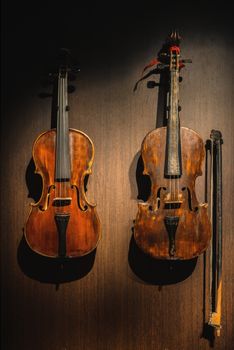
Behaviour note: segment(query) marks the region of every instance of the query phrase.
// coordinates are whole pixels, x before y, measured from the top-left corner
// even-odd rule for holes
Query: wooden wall
[[[166,6],[145,4],[128,6],[112,3],[104,5],[66,3],[58,9],[56,3],[19,4],[9,1],[3,4],[4,15],[3,56],[3,92],[1,164],[1,238],[2,312],[2,346],[7,350],[169,350],[208,350],[212,345],[215,350],[232,350],[234,341],[233,297],[234,279],[234,239],[233,203],[234,186],[233,137],[234,55],[230,11],[214,4],[211,9],[203,5],[187,3],[176,9]],[[197,131],[205,141],[209,137],[211,129],[220,129],[223,135],[223,275],[222,324],[221,337],[212,342],[204,328],[204,306],[203,255],[194,262],[175,266],[170,273],[170,267],[144,259],[134,245],[131,228],[137,211],[137,200],[147,195],[147,180],[142,179],[139,152],[144,136],[162,122],[160,88],[147,88],[147,81],[159,81],[159,75],[152,75],[143,81],[134,93],[134,85],[141,75],[143,67],[156,55],[168,33],[174,26],[179,29],[183,38],[181,46],[184,57],[193,59],[193,63],[183,68],[181,88],[181,124]],[[82,130],[90,136],[95,146],[95,161],[88,185],[88,198],[96,201],[102,227],[102,238],[94,255],[66,265],[61,272],[56,264],[39,259],[28,251],[22,239],[22,229],[27,218],[31,197],[38,198],[40,179],[33,175],[31,156],[33,142],[38,135],[51,127],[51,98],[40,98],[39,93],[51,91],[51,87],[42,86],[41,80],[50,70],[59,47],[69,47],[82,69],[75,83],[76,91],[69,95],[70,110],[70,126]],[[204,177],[198,180],[197,192],[201,201],[204,197]]]

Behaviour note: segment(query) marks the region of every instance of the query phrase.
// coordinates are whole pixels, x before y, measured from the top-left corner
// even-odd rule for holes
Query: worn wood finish
[[[163,259],[191,259],[202,253],[207,247],[209,243],[211,235],[211,229],[206,207],[204,203],[198,203],[195,191],[195,181],[197,177],[202,174],[202,162],[205,154],[204,145],[201,138],[192,130],[185,128],[181,128],[182,168],[182,173],[181,177],[173,179],[166,178],[164,174],[166,139],[166,127],[155,130],[149,133],[145,138],[142,144],[142,156],[144,163],[144,174],[150,175],[151,183],[151,194],[146,203],[139,203],[139,209],[134,227],[134,236],[139,247],[146,253],[150,255],[154,258]],[[175,216],[179,218],[178,226],[175,233],[175,251],[171,257],[170,253],[169,236],[165,224],[165,217],[170,217]],[[170,208],[170,202],[174,203],[177,201],[181,208]]]
[[[75,257],[82,256],[89,253],[96,248],[100,235],[100,223],[95,209],[95,205],[90,204],[85,196],[84,183],[85,176],[91,173],[91,168],[94,154],[94,150],[92,142],[84,133],[74,130],[69,131],[70,152],[71,166],[71,178],[69,182],[55,182],[56,130],[51,130],[38,137],[33,146],[33,157],[36,167],[36,173],[40,174],[43,180],[43,189],[40,200],[36,203],[32,204],[32,208],[26,224],[25,233],[25,237],[30,247],[37,253],[50,257],[58,257],[58,231],[55,220],[55,214],[69,214],[69,219],[66,231],[66,255],[69,257]],[[55,206],[53,201],[57,198],[71,198],[69,204],[59,207]]]

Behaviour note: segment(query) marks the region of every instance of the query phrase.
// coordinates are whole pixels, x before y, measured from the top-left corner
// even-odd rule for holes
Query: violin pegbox
[[[181,59],[180,46],[181,37],[178,32],[179,31],[173,30],[169,36],[167,38],[161,50],[160,50],[158,54],[158,58],[160,62],[158,65],[159,70],[160,69],[169,68],[169,70],[176,69],[181,69],[186,66],[184,65],[187,63],[192,63],[192,59]]]

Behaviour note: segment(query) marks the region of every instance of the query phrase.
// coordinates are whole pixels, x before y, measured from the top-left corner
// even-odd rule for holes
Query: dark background
[[[181,2],[103,2],[19,2],[4,0],[2,4],[2,37],[1,204],[2,344],[4,349],[73,350],[80,349],[173,350],[222,349],[232,350],[234,341],[233,302],[234,265],[233,252],[233,124],[234,68],[233,23],[231,7],[224,2],[214,3],[193,1]],[[223,135],[223,287],[221,336],[212,344],[204,327],[204,302],[203,257],[199,257],[195,264],[174,267],[174,283],[166,275],[160,281],[164,267],[145,260],[133,246],[131,229],[137,210],[137,198],[139,194],[139,150],[144,136],[155,127],[162,115],[158,87],[151,89],[147,88],[147,80],[159,81],[159,75],[153,74],[142,82],[134,93],[134,85],[141,75],[143,67],[156,55],[167,35],[174,27],[182,34],[181,50],[185,58],[191,58],[194,62],[184,68],[180,92],[181,124],[197,131],[205,141],[209,137],[211,129],[220,129]],[[95,146],[95,159],[88,185],[88,198],[95,200],[102,225],[102,238],[94,257],[66,266],[62,275],[56,265],[39,259],[28,252],[22,240],[24,226],[29,210],[29,203],[38,196],[40,181],[33,173],[32,145],[37,136],[51,127],[51,98],[40,98],[39,94],[52,91],[52,87],[41,85],[45,76],[54,69],[55,57],[60,47],[68,47],[82,69],[74,83],[76,91],[68,96],[71,109],[69,116],[70,126],[82,130],[90,136]],[[204,200],[204,177],[197,180],[197,193],[200,200]]]

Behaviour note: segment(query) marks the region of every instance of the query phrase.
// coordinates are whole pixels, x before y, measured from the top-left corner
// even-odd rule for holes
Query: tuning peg
[[[157,86],[157,83],[154,81],[148,81],[147,83],[147,87],[151,89]]]
[[[170,36],[169,34],[169,39],[176,42],[178,44],[180,43],[181,37],[179,34],[179,32],[175,29],[174,28],[171,32]]]
[[[157,66],[158,69],[163,69],[169,67],[169,65],[167,64],[159,63]]]
[[[77,65],[73,65],[72,68],[72,72],[77,73],[81,72],[80,71],[80,67]]]
[[[48,76],[48,81],[51,83],[53,83],[55,78],[57,77],[57,74],[53,73],[49,73]]]

